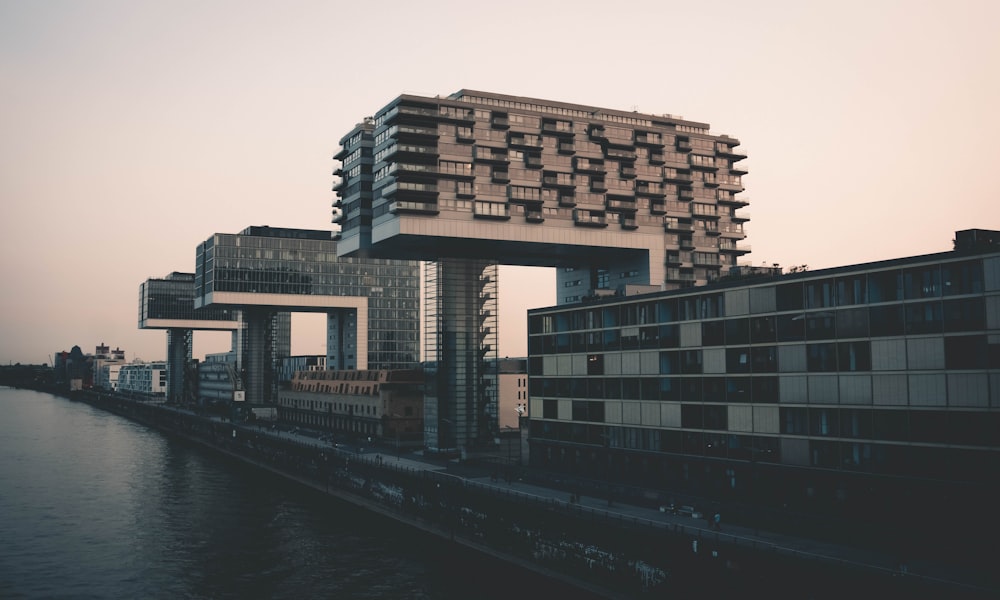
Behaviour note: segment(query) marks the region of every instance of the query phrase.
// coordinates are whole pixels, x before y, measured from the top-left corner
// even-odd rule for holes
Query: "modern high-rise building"
[[[425,437],[430,448],[463,448],[494,440],[496,404],[487,392],[490,365],[496,365],[496,264],[558,267],[559,302],[571,303],[593,295],[680,288],[716,280],[749,249],[741,245],[746,217],[740,213],[744,154],[735,138],[710,134],[708,125],[668,115],[657,115],[465,90],[446,97],[400,96],[359,124],[340,140],[333,222],[341,224],[338,251],[341,255],[432,260],[426,276],[428,290],[425,359],[431,362],[425,406]]]
[[[238,310],[233,310],[229,307],[213,307],[196,310],[194,305],[195,289],[195,275],[191,273],[174,272],[161,279],[148,279],[140,285],[138,325],[139,329],[161,329],[167,331],[166,400],[173,402],[193,401],[197,396],[197,375],[193,362],[193,332],[197,330],[222,331],[236,331],[240,328]]]
[[[531,462],[538,467],[697,496],[756,503],[789,511],[851,516],[855,521],[895,527],[896,531],[954,529],[954,523],[923,523],[926,517],[948,511],[993,515],[997,500],[996,474],[1000,471],[1000,239],[999,233],[972,229],[956,234],[956,251],[777,276],[739,278],[699,288],[593,301],[528,311]]]
[[[237,234],[216,233],[197,247],[194,308],[225,307],[239,311],[244,338],[238,349],[241,388],[247,392],[247,400],[255,404],[272,400],[276,380],[275,359],[288,356],[289,321],[278,317],[294,312],[318,312],[327,314],[327,368],[338,370],[378,368],[387,369],[413,368],[419,361],[419,272],[417,262],[406,260],[388,260],[359,257],[338,257],[337,244],[326,231],[262,227],[249,227]]]
[[[412,256],[430,261],[442,256],[498,260],[506,264],[558,266],[559,302],[572,302],[601,290],[624,290],[629,284],[674,289],[717,280],[748,248],[740,244],[747,218],[737,210],[749,203],[741,197],[744,153],[735,138],[710,133],[708,125],[668,115],[648,114],[466,90],[441,98],[402,95],[343,137],[334,218],[342,224],[340,253],[364,251],[379,256]]]

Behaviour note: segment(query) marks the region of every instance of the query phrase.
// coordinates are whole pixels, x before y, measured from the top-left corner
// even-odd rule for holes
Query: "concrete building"
[[[276,382],[275,359],[290,354],[278,348],[286,339],[276,318],[284,312],[320,312],[326,314],[328,326],[327,367],[333,369],[402,368],[415,366],[419,361],[419,272],[414,261],[337,257],[337,243],[330,238],[330,232],[266,227],[249,227],[238,234],[216,233],[197,248],[194,307],[199,310],[210,307],[238,310],[246,336],[240,346],[240,383],[251,403],[260,404],[272,401]]]
[[[118,374],[118,391],[133,394],[138,394],[149,397],[164,397],[166,393],[167,381],[167,374],[166,363],[162,362],[148,363],[134,363],[121,365]]]
[[[227,307],[194,309],[195,277],[193,273],[174,272],[161,279],[151,278],[140,284],[138,325],[139,329],[161,329],[167,332],[167,383],[166,396],[168,401],[176,403],[194,401],[197,394],[197,373],[192,354],[193,332],[197,330],[220,331],[237,331],[240,327],[238,312]]]
[[[820,514],[843,515],[905,531],[936,511],[962,510],[963,514],[992,514],[997,500],[996,474],[1000,469],[1000,247],[987,241],[1000,239],[998,232],[971,230],[956,234],[956,251],[771,277],[747,277],[691,289],[529,310],[529,358],[531,462],[538,467],[623,483]]]
[[[485,387],[496,359],[496,264],[558,266],[559,302],[574,302],[593,295],[678,288],[716,280],[749,249],[739,244],[747,218],[736,210],[748,203],[741,197],[744,154],[735,138],[710,134],[708,125],[679,118],[464,90],[447,97],[399,96],[342,137],[332,221],[341,225],[338,252],[343,256],[407,257],[429,261],[425,278],[428,289],[425,348],[428,379],[425,409],[425,434],[429,449],[460,449],[492,443],[496,435],[496,406]]]
[[[423,418],[423,374],[418,370],[374,370],[328,371],[297,371],[291,383],[291,389],[278,392],[278,417],[285,422],[300,424],[310,428],[345,434],[364,442],[369,438],[400,447],[418,447],[422,446]]]

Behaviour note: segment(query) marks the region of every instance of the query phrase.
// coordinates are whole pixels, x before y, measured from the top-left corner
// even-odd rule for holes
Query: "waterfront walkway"
[[[689,536],[702,542],[700,550],[706,552],[716,542],[734,544],[809,560],[837,563],[855,568],[871,570],[898,577],[909,577],[964,588],[970,592],[998,593],[998,582],[989,574],[978,572],[970,568],[933,562],[914,562],[902,563],[898,557],[872,550],[726,523],[724,514],[719,528],[714,528],[714,514],[689,513],[692,507],[678,507],[676,512],[667,506],[649,507],[591,495],[573,494],[562,489],[530,482],[510,474],[526,472],[522,466],[516,471],[498,473],[495,467],[443,460],[412,453],[396,454],[393,448],[338,443],[319,432],[257,425],[237,425],[235,429],[272,436],[330,451],[356,461],[415,471],[431,471],[440,476],[447,476],[462,480],[463,485],[478,486],[506,494],[515,495],[559,506],[562,510],[590,513],[606,518],[636,525],[662,529]],[[696,544],[692,544],[692,552],[700,551]]]

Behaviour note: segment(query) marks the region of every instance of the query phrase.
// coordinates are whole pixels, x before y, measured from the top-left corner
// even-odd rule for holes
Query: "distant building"
[[[205,360],[199,363],[197,369],[197,389],[198,405],[207,406],[230,403],[234,397],[234,393],[237,389],[237,382],[239,378],[237,372],[237,355],[235,351],[211,354],[206,355]]]
[[[956,251],[723,283],[690,289],[531,310],[528,319],[531,463],[541,468],[691,494],[911,526],[934,513],[992,514],[998,501],[996,473],[1000,472],[1000,249],[997,232],[970,230],[957,233]]]
[[[370,437],[388,444],[397,444],[403,447],[420,447],[422,443],[423,419],[423,374],[418,370],[374,370],[324,371],[314,370],[296,372],[289,389],[278,392],[278,414],[282,421],[299,424],[309,428],[344,434],[364,440]]]
[[[279,388],[284,389],[289,388],[296,372],[305,371],[326,370],[326,356],[320,355],[316,356],[310,355],[299,355],[285,357],[278,360],[278,374],[277,378]]]
[[[161,398],[165,396],[166,391],[167,375],[166,364],[162,361],[152,363],[134,363],[121,365],[119,369],[117,387],[118,391],[134,394],[139,394],[144,396]]]
[[[328,231],[251,226],[236,234],[217,233],[198,246],[194,287],[194,309],[225,308],[239,312],[241,339],[238,350],[240,385],[247,393],[247,400],[255,404],[270,402],[277,384],[277,360],[289,355],[285,322],[276,319],[292,312],[319,312],[327,315],[327,367],[333,369],[412,368],[419,362],[419,274],[416,261],[337,257],[337,245]]]
[[[497,361],[496,376],[496,382],[498,414],[498,423],[500,430],[509,429],[518,429],[521,416],[527,416],[528,398],[527,358],[505,358]]]

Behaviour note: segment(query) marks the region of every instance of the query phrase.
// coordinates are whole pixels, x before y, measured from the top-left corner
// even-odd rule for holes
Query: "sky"
[[[256,1],[0,0],[0,364],[49,362],[53,353],[78,345],[87,353],[102,343],[125,350],[127,359],[162,360],[166,352],[165,332],[137,329],[138,287],[145,279],[194,269],[195,247],[216,232],[236,233],[251,224],[329,230],[335,152],[344,133],[401,94],[446,95],[463,88],[649,113],[667,113],[710,124],[712,133],[740,138],[746,152],[749,262],[815,269],[950,250],[954,231],[972,228],[1000,229],[997,186],[990,175],[1000,162],[1000,3],[991,0],[690,2],[509,0],[500,3],[430,0],[420,2]],[[552,269],[501,268],[500,355],[526,354],[525,310],[557,303]],[[293,320],[293,354],[323,354],[323,321],[312,315]],[[228,334],[195,333],[195,357],[228,349]]]

